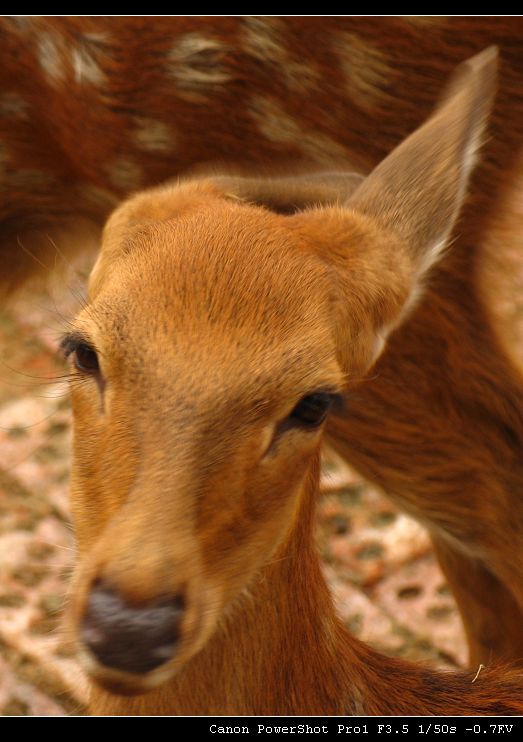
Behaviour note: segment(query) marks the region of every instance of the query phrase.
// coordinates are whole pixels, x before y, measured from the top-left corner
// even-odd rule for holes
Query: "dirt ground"
[[[68,475],[71,440],[71,419],[65,382],[59,378],[65,369],[56,352],[59,337],[76,305],[77,281],[69,278],[46,294],[31,292],[0,315],[0,715],[65,715],[85,713],[86,681],[74,657],[74,648],[64,637],[59,625],[74,557],[74,541],[68,506]],[[325,457],[322,498],[319,509],[318,539],[324,560],[325,572],[334,593],[341,616],[353,633],[385,652],[450,668],[464,663],[466,653],[463,633],[454,603],[433,556],[427,534],[418,524],[396,510],[382,495],[328,453]]]

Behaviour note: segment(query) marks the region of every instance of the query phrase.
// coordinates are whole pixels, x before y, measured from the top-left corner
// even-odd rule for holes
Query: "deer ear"
[[[402,143],[370,174],[347,202],[348,207],[373,219],[382,229],[392,232],[403,240],[420,274],[429,268],[440,255],[447,242],[465,197],[468,180],[476,160],[495,92],[497,67],[497,47],[490,47],[458,66],[451,78],[435,111],[427,121]]]
[[[421,292],[424,276],[441,254],[448,240],[465,197],[468,182],[484,132],[494,93],[496,74],[496,49],[492,47],[462,64],[453,75],[440,102],[432,116],[377,166],[348,199],[342,208],[312,209],[289,219],[314,252],[329,264],[335,277],[336,335],[341,365],[349,376],[364,374],[380,354],[389,333],[401,323]]]
[[[354,172],[320,172],[282,177],[267,177],[261,178],[234,176],[217,176],[212,178],[212,182],[226,197],[246,201],[252,204],[264,206],[276,213],[288,215],[313,207],[341,204],[345,203],[364,180],[364,176]]]

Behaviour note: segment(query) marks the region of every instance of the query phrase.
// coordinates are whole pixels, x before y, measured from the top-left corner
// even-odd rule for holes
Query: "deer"
[[[94,236],[123,197],[201,167],[219,172],[231,167],[243,173],[301,173],[299,179],[281,180],[303,206],[350,196],[348,186],[367,174],[428,117],[444,81],[456,65],[494,43],[500,48],[500,81],[480,162],[470,177],[467,194],[445,250],[394,330],[375,339],[373,366],[354,360],[368,378],[351,390],[347,416],[330,414],[324,425],[324,440],[361,473],[428,528],[441,565],[457,601],[467,633],[471,667],[497,659],[516,663],[522,659],[522,511],[517,493],[521,486],[521,370],[494,311],[496,279],[508,251],[520,245],[520,191],[522,126],[521,18],[138,18],[67,18],[5,17],[0,19],[0,159],[1,163],[0,254],[5,269],[0,276],[0,291],[6,296],[56,258],[56,244],[66,258]],[[259,177],[255,188],[275,211],[293,211],[283,194]],[[251,188],[245,177],[235,179],[241,200]]]
[[[314,540],[315,507],[318,500],[321,444],[328,419],[350,422],[351,390],[360,388],[391,334],[415,308],[431,269],[445,249],[465,196],[495,90],[496,50],[489,48],[458,67],[433,115],[365,177],[342,172],[268,179],[227,175],[183,179],[135,194],[110,216],[89,282],[88,300],[61,342],[77,378],[70,384],[75,425],[71,493],[79,556],[73,580],[68,620],[93,685],[90,708],[94,714],[231,714],[238,715],[349,714],[518,714],[523,712],[523,672],[490,668],[485,673],[448,675],[381,655],[352,637],[339,620],[322,574]]]

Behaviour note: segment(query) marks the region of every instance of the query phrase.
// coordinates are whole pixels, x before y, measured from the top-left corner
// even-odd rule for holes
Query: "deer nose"
[[[138,674],[149,672],[170,660],[174,654],[180,633],[180,626],[184,611],[184,600],[181,595],[171,598],[162,598],[141,606],[131,606],[110,586],[100,580],[92,588],[81,627],[80,636],[93,655],[104,665],[111,668]]]

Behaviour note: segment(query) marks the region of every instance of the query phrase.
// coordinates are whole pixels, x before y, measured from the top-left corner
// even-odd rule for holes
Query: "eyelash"
[[[60,347],[66,359],[74,355],[73,362],[76,369],[81,373],[95,376],[99,374],[100,370],[98,355],[95,349],[81,337],[75,336],[65,336],[61,343]]]

